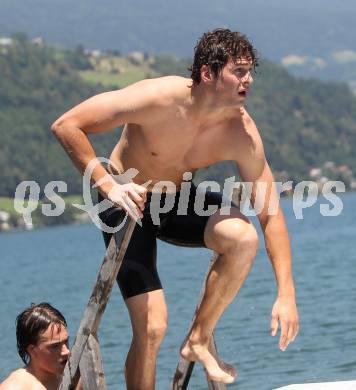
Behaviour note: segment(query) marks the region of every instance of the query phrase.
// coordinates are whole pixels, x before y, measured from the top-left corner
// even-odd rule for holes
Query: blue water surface
[[[342,197],[344,209],[338,217],[322,217],[318,203],[304,212],[304,219],[297,220],[293,212],[293,203],[291,199],[283,202],[294,254],[294,272],[301,323],[301,330],[297,339],[284,353],[278,350],[278,339],[269,335],[270,313],[276,294],[274,276],[261,239],[260,248],[252,270],[238,297],[223,315],[216,330],[216,340],[221,357],[237,366],[239,373],[238,381],[228,388],[242,390],[270,390],[280,386],[297,383],[356,379],[356,194],[347,194]],[[104,254],[104,247],[100,232],[92,225],[54,227],[27,232],[12,232],[0,235],[0,324],[2,339],[0,345],[0,380],[22,364],[16,352],[15,327],[14,323],[17,314],[32,302],[48,301],[62,311],[69,323],[69,330],[73,340]],[[160,351],[157,368],[157,390],[167,389],[177,364],[179,347],[189,326],[209,262],[210,252],[204,249],[179,248],[160,242],[158,248],[159,270],[166,294],[169,311],[169,329]],[[115,286],[101,324],[99,335],[108,389],[124,388],[123,367],[131,336],[130,323],[123,300]],[[190,384],[191,389],[207,389],[203,370],[196,365]],[[321,197],[319,203],[329,203]]]

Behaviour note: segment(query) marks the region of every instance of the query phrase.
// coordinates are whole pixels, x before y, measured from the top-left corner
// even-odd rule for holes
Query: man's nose
[[[70,354],[70,351],[67,345],[65,344],[64,343],[62,350],[62,355],[67,356],[71,355]]]
[[[249,84],[248,85],[252,84],[254,80],[252,76],[251,72],[248,72],[245,76],[243,80],[244,85],[245,84]]]

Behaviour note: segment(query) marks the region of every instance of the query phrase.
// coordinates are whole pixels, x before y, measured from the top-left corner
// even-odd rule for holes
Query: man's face
[[[236,60],[229,60],[216,79],[216,90],[221,98],[228,104],[242,106],[247,96],[251,83],[252,85],[253,80],[251,72],[253,66],[252,61],[246,58],[240,58]]]
[[[28,351],[31,358],[30,364],[43,371],[50,374],[58,375],[62,374],[66,363],[69,357],[70,353],[68,346],[69,339],[67,330],[64,325],[55,324],[51,324],[41,335],[36,345],[32,346],[29,346]]]

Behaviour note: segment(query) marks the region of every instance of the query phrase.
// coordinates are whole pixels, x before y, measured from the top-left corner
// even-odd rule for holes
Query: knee
[[[256,254],[259,245],[259,241],[257,232],[252,223],[248,223],[239,221],[228,221],[224,227],[221,227],[221,231],[217,235],[217,249],[214,249],[219,253],[223,254],[244,253],[249,254],[248,258],[253,259]]]
[[[136,328],[133,334],[133,342],[139,346],[139,349],[143,349],[150,348],[148,349],[158,350],[160,345],[164,338],[167,328],[167,323],[164,321],[156,322],[150,322],[138,328]]]
[[[245,228],[240,240],[238,238],[238,246],[245,250],[251,250],[255,255],[258,249],[259,243],[258,233],[252,223],[249,223]]]
[[[161,321],[156,321],[148,324],[146,330],[146,338],[148,342],[151,346],[159,346],[162,341],[163,340],[167,330],[167,321],[163,320],[159,320]]]

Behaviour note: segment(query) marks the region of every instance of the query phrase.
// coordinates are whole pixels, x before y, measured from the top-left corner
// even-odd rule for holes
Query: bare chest
[[[189,126],[171,126],[166,128],[157,130],[154,133],[146,144],[149,152],[152,163],[156,163],[161,166],[168,166],[172,165],[179,167],[183,170],[193,170],[207,166],[224,159],[224,141],[227,136],[225,129],[217,127],[199,131]]]
[[[119,143],[113,152],[111,159],[123,170],[134,167],[141,173],[136,182],[169,180],[178,184],[181,180],[184,172],[193,172],[200,168],[206,167],[220,161],[231,159],[231,150],[236,138],[236,132],[228,126],[224,125],[212,126],[198,129],[188,122],[162,120],[162,122],[153,126],[143,128],[137,125],[126,125]]]

